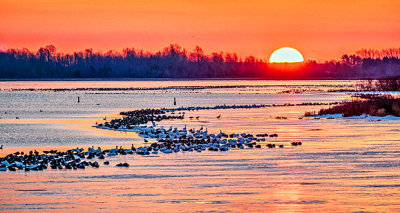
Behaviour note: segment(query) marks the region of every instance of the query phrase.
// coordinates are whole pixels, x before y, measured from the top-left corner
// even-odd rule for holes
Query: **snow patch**
[[[400,120],[400,117],[395,116],[391,115],[383,116],[385,117],[374,116],[363,114],[359,116],[357,116],[343,117],[343,114],[327,114],[325,115],[318,115],[308,116],[311,117],[328,118],[337,118],[354,119],[363,119],[384,120]]]

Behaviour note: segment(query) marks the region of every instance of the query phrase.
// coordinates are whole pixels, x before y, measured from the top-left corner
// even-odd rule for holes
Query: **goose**
[[[291,145],[293,146],[297,146],[302,145],[302,142],[292,142]]]
[[[163,153],[168,154],[172,153],[172,150],[168,149],[164,149],[166,150],[162,151]],[[161,150],[160,149],[160,151],[161,151]]]
[[[116,156],[117,155],[116,150],[113,149],[109,151],[107,155],[110,156]]]
[[[275,148],[276,145],[274,144],[267,144],[266,146],[269,148]]]
[[[129,164],[127,163],[120,163],[115,166],[119,167],[129,167]]]

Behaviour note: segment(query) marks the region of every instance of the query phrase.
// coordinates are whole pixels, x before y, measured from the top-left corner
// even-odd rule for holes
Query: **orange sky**
[[[241,56],[253,55],[267,59],[274,49],[284,46],[290,46],[299,49],[307,59],[325,60],[330,59],[338,59],[343,53],[351,53],[362,48],[387,48],[400,46],[400,0],[376,0],[277,0],[273,1],[259,0],[137,0],[130,1],[113,0],[0,0],[0,48],[18,48],[25,47],[35,50],[48,44],[54,44],[59,51],[83,50],[91,47],[102,52],[111,49],[120,51],[123,47],[134,47],[156,52],[171,43],[177,43],[191,51],[195,45],[202,46],[206,53],[223,51],[236,52]]]

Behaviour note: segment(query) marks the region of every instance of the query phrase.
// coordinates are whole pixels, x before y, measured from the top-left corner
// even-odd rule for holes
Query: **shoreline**
[[[194,81],[192,80],[199,81],[211,81],[220,80],[225,81],[238,80],[242,80],[244,81],[249,80],[284,81],[351,81],[366,80],[370,79],[356,78],[261,78],[263,77],[258,78],[254,77],[244,78],[232,78],[226,77],[228,78],[23,78],[19,79],[5,78],[0,78],[0,82],[5,82],[28,81],[39,81],[37,82],[44,81],[106,81],[104,82],[111,81]]]

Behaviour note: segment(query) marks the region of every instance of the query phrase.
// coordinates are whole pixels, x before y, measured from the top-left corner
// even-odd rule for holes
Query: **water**
[[[400,120],[336,119],[297,119],[307,111],[318,110],[326,106],[293,106],[249,109],[209,110],[187,112],[186,119],[162,121],[160,125],[191,128],[203,126],[213,132],[279,133],[279,138],[267,139],[273,143],[285,145],[284,149],[257,149],[231,150],[227,152],[215,152],[160,154],[151,158],[133,155],[106,158],[110,161],[110,166],[100,164],[100,168],[73,171],[15,172],[0,172],[0,209],[6,211],[123,211],[130,209],[141,212],[258,212],[262,211],[289,212],[307,212],[319,209],[332,212],[400,212],[400,146]],[[313,102],[332,102],[352,99],[349,94],[326,91],[349,87],[358,82],[344,81],[134,81],[112,82],[0,82],[0,89],[0,140],[4,147],[0,152],[0,156],[19,150],[66,149],[77,147],[102,146],[102,147],[142,145],[144,140],[135,133],[104,130],[91,127],[96,123],[119,116],[119,111],[142,108],[174,107],[173,100],[175,96],[178,106],[213,106],[219,104],[273,104]],[[107,88],[159,88],[152,90],[106,91],[15,91],[10,88]],[[217,88],[190,89],[170,89],[177,86],[217,86]],[[114,167],[118,162],[127,162],[131,165],[128,169]],[[281,91],[308,88],[303,92],[286,94]],[[289,146],[291,141],[302,141],[304,145],[297,147]],[[253,85],[250,87],[222,88],[233,85]],[[187,118],[191,115],[201,117],[197,120]],[[283,115],[288,119],[275,119]],[[77,103],[78,95],[81,101]]]

